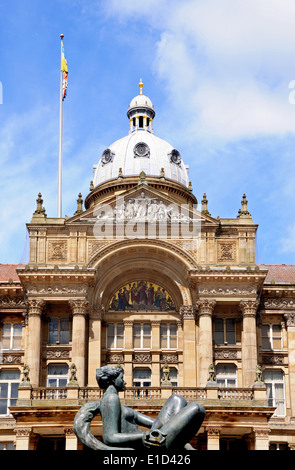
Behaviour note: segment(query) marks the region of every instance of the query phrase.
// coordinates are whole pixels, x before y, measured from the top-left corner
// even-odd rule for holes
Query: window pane
[[[51,387],[57,387],[57,379],[50,379],[49,377],[48,382],[48,386]]]
[[[1,371],[0,372],[0,380],[18,380],[20,377],[20,371],[18,370],[3,370]]]
[[[1,400],[3,398],[7,398],[8,396],[8,383],[0,383],[0,396]]]
[[[7,414],[7,399],[0,399],[0,414]]]
[[[222,344],[224,344],[224,339],[223,324],[223,320],[221,319],[215,319],[214,326],[214,338],[215,342],[217,345]]]
[[[56,318],[51,318],[49,321],[49,343],[52,344],[56,343],[58,340],[58,319]]]
[[[151,333],[151,325],[148,323],[144,323],[143,326],[143,334],[146,335],[150,335]]]
[[[262,325],[261,330],[262,348],[265,349],[271,349],[270,334],[270,329],[269,325]]]
[[[235,344],[236,340],[235,339],[235,320],[233,319],[226,319],[226,340],[228,344]]]
[[[10,349],[11,335],[11,324],[8,324],[6,323],[2,325],[2,348],[5,349]]]
[[[64,375],[68,374],[68,365],[64,364],[51,364],[49,365],[48,366],[48,375]]]
[[[58,386],[61,387],[65,387],[67,384],[67,379],[59,379]]]
[[[151,340],[149,336],[148,337],[144,337],[143,340],[143,348],[150,348],[151,342]]]
[[[68,344],[69,342],[70,337],[69,320],[70,319],[66,318],[60,320],[60,342],[63,344]]]
[[[19,384],[17,383],[11,383],[11,397],[12,399],[17,398],[18,398],[18,388]]]

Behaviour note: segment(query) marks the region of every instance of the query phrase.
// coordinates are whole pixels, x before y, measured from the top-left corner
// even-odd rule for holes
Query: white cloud
[[[113,14],[126,19],[135,17],[140,20],[144,20],[159,30],[160,38],[156,44],[155,72],[163,81],[169,94],[173,109],[186,116],[185,122],[180,131],[188,138],[193,133],[195,139],[209,136],[225,140],[286,133],[294,131],[295,106],[291,106],[288,100],[289,91],[288,84],[293,78],[293,51],[295,40],[295,31],[293,21],[295,10],[294,1],[262,0],[184,0],[180,2],[148,1],[139,4],[131,1],[120,2],[116,0],[111,0],[108,10]]]

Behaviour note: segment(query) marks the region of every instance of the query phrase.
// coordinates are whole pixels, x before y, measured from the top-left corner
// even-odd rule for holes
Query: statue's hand
[[[144,432],[143,437],[143,443],[145,447],[150,447],[148,448],[157,447],[161,447],[165,444],[166,440],[166,434],[163,434],[160,430],[156,429],[155,430],[149,431]]]

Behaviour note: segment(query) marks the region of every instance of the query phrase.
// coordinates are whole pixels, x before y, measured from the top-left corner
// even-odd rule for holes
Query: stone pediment
[[[169,223],[186,223],[190,222],[195,218],[200,222],[210,223],[217,226],[218,222],[213,218],[199,211],[196,204],[192,207],[187,204],[182,204],[176,200],[166,196],[161,192],[143,183],[118,195],[79,214],[66,221],[66,225],[80,223],[84,224],[93,222],[94,223],[98,220],[107,222],[112,221],[126,222],[130,221],[139,222],[159,222],[163,221]]]

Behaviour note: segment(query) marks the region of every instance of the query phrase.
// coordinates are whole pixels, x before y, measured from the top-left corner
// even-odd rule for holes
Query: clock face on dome
[[[112,161],[113,159],[114,154],[112,153],[110,149],[106,149],[103,153],[101,159],[103,165],[108,163]]]
[[[149,147],[146,143],[142,142],[140,142],[136,144],[134,148],[134,156],[137,157],[149,157],[150,155],[150,151]]]
[[[170,154],[170,159],[171,163],[176,163],[174,164],[180,165],[181,163],[181,157],[179,151],[175,149],[174,149],[170,152],[169,156]]]

